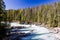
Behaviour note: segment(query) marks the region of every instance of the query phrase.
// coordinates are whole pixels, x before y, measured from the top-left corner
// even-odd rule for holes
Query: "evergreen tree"
[[[57,11],[58,19],[57,18],[58,21],[58,27],[60,27],[60,3],[59,1],[57,9],[58,13]]]
[[[5,2],[4,4],[3,0],[0,0],[0,40],[2,40],[2,38],[4,38],[6,30],[5,27],[7,26],[6,22],[6,18],[5,7]],[[2,21],[4,22],[6,23],[2,23]]]

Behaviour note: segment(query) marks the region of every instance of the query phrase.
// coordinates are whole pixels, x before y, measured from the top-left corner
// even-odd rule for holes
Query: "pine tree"
[[[5,16],[5,6],[3,0],[0,0],[0,24],[1,24],[1,21],[4,21],[5,19],[4,18],[6,18],[4,17]],[[1,26],[1,25],[0,26]]]
[[[53,21],[53,16],[54,18],[52,7],[50,7],[48,17],[48,25],[49,27],[53,27],[53,23],[52,25]]]
[[[23,16],[22,15],[23,9],[19,9],[18,12],[18,16],[17,14],[20,24],[22,22],[22,18]]]
[[[6,30],[5,27],[7,26],[6,22],[6,18],[5,7],[5,2],[4,4],[3,0],[0,0],[0,40],[2,40],[2,38],[4,38]],[[4,22],[6,23],[2,23],[2,21]]]
[[[58,21],[58,27],[60,27],[60,3],[59,1],[57,9],[58,13],[57,11],[58,19],[57,18]]]

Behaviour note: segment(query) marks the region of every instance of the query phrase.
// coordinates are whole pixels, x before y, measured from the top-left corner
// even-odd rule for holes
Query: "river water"
[[[19,29],[24,31],[27,32],[27,30],[33,30],[30,35],[29,33],[28,36],[24,37],[17,37],[18,39],[19,40],[58,40],[58,39],[54,37],[54,33],[51,33],[47,28],[40,26],[36,26],[35,24],[29,25],[22,24],[22,25],[20,23],[20,26],[27,26],[26,28],[21,29]],[[9,37],[12,39],[17,36],[19,36],[20,35],[13,34],[13,36]],[[18,26],[18,24],[11,24],[13,27],[14,25]]]

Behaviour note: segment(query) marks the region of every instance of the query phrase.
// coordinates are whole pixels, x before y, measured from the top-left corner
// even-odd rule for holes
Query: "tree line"
[[[26,22],[24,23],[28,22],[35,23],[35,22],[38,23],[42,24],[42,23],[46,24],[50,27],[60,27],[60,3],[58,2],[59,3],[49,4],[43,5],[31,8],[22,9],[14,10],[15,9],[6,10],[7,20],[8,21],[19,21],[21,23],[22,22]]]

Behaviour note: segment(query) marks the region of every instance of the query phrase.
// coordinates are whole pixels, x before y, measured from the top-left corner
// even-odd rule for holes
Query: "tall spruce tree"
[[[6,31],[5,30],[6,24],[5,20],[6,22],[6,18],[5,9],[5,4],[3,0],[0,0],[0,40],[2,40],[3,37],[4,39],[5,33]],[[5,23],[2,23],[2,21],[5,22]]]

